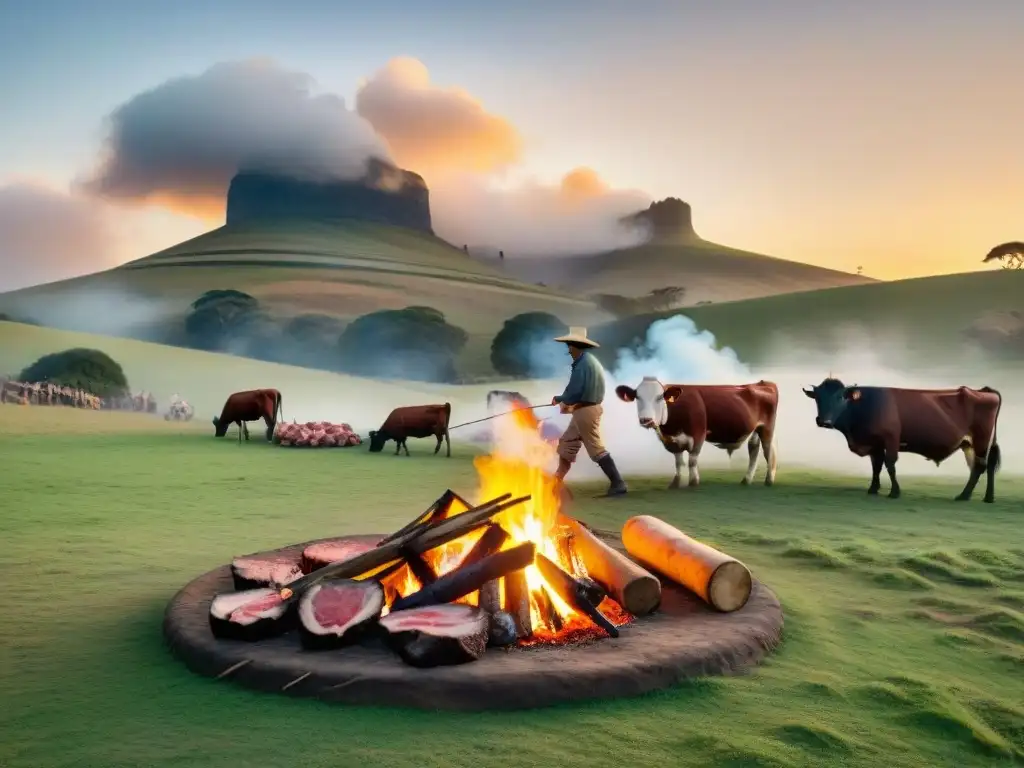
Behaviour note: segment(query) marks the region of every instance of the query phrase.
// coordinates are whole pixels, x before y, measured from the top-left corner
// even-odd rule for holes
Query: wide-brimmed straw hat
[[[597,348],[600,344],[587,337],[587,327],[574,327],[570,326],[568,334],[555,338],[554,341],[564,343],[571,343],[583,346]]]

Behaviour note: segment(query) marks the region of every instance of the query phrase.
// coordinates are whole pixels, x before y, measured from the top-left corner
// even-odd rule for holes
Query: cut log
[[[403,550],[402,554],[412,573],[422,586],[428,586],[437,580],[437,576],[432,567],[425,561],[421,555],[413,553],[407,550]]]
[[[598,606],[608,594],[602,586],[592,579],[588,578],[576,579],[581,586],[588,601],[593,605]]]
[[[730,612],[743,608],[749,598],[752,588],[752,580],[749,570],[739,561],[688,536],[676,528],[653,516],[642,515],[628,519],[622,528],[622,539],[627,551],[639,561],[690,590],[719,611]]]
[[[532,542],[526,542],[513,548],[493,554],[469,566],[461,567],[439,578],[432,584],[396,601],[391,608],[393,612],[453,602],[464,596],[476,591],[484,584],[492,580],[507,576],[511,572],[522,570],[533,562],[536,548]]]
[[[380,541],[381,545],[402,537],[417,527],[436,519],[443,519],[450,507],[453,500],[458,499],[462,501],[463,500],[449,488],[420,515],[412,521]],[[465,503],[466,508],[470,506]]]
[[[635,616],[647,615],[657,608],[661,598],[661,585],[658,578],[596,537],[587,527],[575,519],[560,514],[557,521],[569,530],[573,538],[572,545],[587,571],[589,577],[599,584],[624,609]]]
[[[499,524],[489,523],[488,527],[457,567],[459,569],[470,566],[499,551],[508,539],[508,534]]]
[[[530,596],[525,570],[521,570],[508,575],[504,579],[504,600],[503,609],[512,616],[516,627],[517,638],[521,639],[530,637],[533,633]]]
[[[551,599],[547,591],[543,588],[534,593],[540,615],[542,618],[547,620],[550,624],[552,631],[556,633],[560,632],[564,625],[562,618],[557,612]]]
[[[481,586],[479,593],[478,606],[483,610],[489,614],[493,614],[501,610],[500,580],[496,579],[488,582]]]
[[[412,532],[343,562],[329,564],[293,582],[279,591],[283,600],[293,600],[312,585],[328,578],[355,578],[404,558],[401,553],[407,549],[417,555],[460,537],[486,524],[489,519],[531,498],[527,496],[505,501],[511,494],[504,495],[454,517],[429,526],[422,530]]]
[[[541,553],[537,553],[535,560],[538,569],[550,587],[556,591],[563,600],[580,612],[586,615],[611,637],[619,637],[619,630],[587,599],[586,589],[569,574],[564,571]]]

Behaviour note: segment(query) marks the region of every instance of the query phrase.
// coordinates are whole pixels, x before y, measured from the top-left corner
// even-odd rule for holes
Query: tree
[[[442,313],[431,307],[410,307],[400,310],[383,310],[361,316],[349,323],[341,334],[337,344],[341,370],[359,375],[382,378],[400,378],[425,381],[453,381],[456,375],[455,359],[468,340],[468,334],[462,329],[448,323]]]
[[[280,342],[277,354],[279,361],[306,367],[334,370],[338,370],[336,350],[345,325],[343,321],[336,317],[323,314],[312,313],[295,316],[285,324],[280,335]]]
[[[990,263],[994,261],[1000,262],[1003,269],[1019,270],[1024,269],[1024,242],[1016,241],[1011,241],[996,246],[982,259],[983,263]]]
[[[681,302],[686,291],[685,288],[677,286],[666,286],[651,291],[646,298],[646,302],[652,311],[661,311],[673,308]]]
[[[270,318],[263,312],[256,298],[242,292],[233,290],[213,290],[205,293],[192,303],[192,311],[185,319],[185,333],[188,344],[193,347],[211,351],[224,351],[231,346],[246,345],[256,333],[266,331]]]
[[[82,348],[74,348],[61,352],[45,355],[23,370],[17,378],[25,382],[42,382],[46,381],[77,388],[104,398],[121,396],[129,392],[128,381],[120,365],[101,350]]]
[[[495,371],[503,375],[517,377],[549,377],[564,369],[567,360],[564,348],[552,339],[566,332],[568,326],[555,316],[542,312],[530,312],[516,315],[505,322],[492,341],[490,359]]]

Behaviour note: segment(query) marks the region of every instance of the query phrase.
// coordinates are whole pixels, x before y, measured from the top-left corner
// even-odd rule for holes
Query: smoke
[[[398,163],[427,177],[437,172],[463,171],[485,173],[501,170],[520,161],[523,141],[518,131],[507,119],[489,113],[472,95],[459,88],[442,88],[431,83],[427,67],[415,58],[399,57],[391,60],[359,88],[355,100],[357,113],[367,120],[388,145]]]
[[[641,191],[610,189],[592,168],[577,168],[565,175],[558,185],[546,185],[537,181],[528,181],[514,188],[498,188],[493,179],[466,174],[443,177],[431,187],[432,217],[436,231],[449,242],[498,248],[508,256],[559,256],[629,247],[640,244],[646,238],[643,232],[621,226],[618,219],[648,206],[651,198]]]
[[[362,177],[369,157],[391,158],[384,143],[364,118],[347,109],[342,98],[332,94],[314,95],[314,81],[308,74],[286,70],[266,58],[214,64],[202,74],[171,79],[126,101],[111,114],[105,155],[98,169],[80,184],[88,193],[125,202],[151,202],[205,218],[222,217],[228,183],[239,169],[286,172],[295,177],[313,179]]]
[[[865,489],[870,476],[870,462],[851,453],[840,433],[815,426],[816,406],[801,390],[819,383],[830,374],[850,384],[919,388],[980,387],[987,385],[998,389],[1003,397],[998,433],[1003,455],[1003,473],[1024,463],[1024,445],[1018,436],[1024,432],[1024,388],[1014,370],[999,371],[988,361],[971,358],[941,361],[926,369],[901,366],[898,361],[907,359],[901,342],[879,343],[861,329],[847,328],[836,342],[836,352],[825,360],[780,337],[765,356],[771,365],[747,365],[730,348],[719,348],[712,333],[700,329],[686,316],[678,315],[652,324],[639,350],[623,350],[607,374],[603,424],[604,441],[624,474],[662,476],[667,484],[674,473],[674,459],[661,445],[652,431],[639,427],[635,404],[622,403],[613,392],[618,384],[636,387],[644,376],[656,376],[664,383],[747,383],[763,379],[775,382],[780,390],[776,432],[779,466],[777,482],[785,484],[787,470],[822,470],[864,478]],[[901,454],[897,467],[900,475],[920,475],[967,480],[965,461],[955,454],[938,467],[915,454]],[[749,457],[743,446],[729,458],[725,451],[707,443],[700,456],[701,468],[727,468],[738,484],[745,471]],[[564,386],[565,380],[531,383],[528,396],[533,403],[545,403]],[[569,479],[595,480],[603,477],[599,469],[581,453]],[[763,482],[765,465],[763,454],[760,458],[755,483]],[[568,423],[568,417],[560,416],[553,419],[560,427]]]
[[[102,207],[90,200],[32,183],[19,182],[0,186],[0,293],[42,283],[70,278],[114,266],[117,261],[110,221]]]

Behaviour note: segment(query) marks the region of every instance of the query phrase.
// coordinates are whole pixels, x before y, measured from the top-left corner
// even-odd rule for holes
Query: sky
[[[39,0],[0,6],[0,243],[52,279],[136,259],[217,226],[220,212],[210,203],[228,167],[246,152],[304,151],[306,163],[328,162],[377,142],[400,164],[426,176],[442,223],[456,235],[497,240],[534,226],[569,250],[605,238],[604,219],[647,201],[673,195],[692,203],[696,231],[708,240],[775,256],[888,279],[975,270],[993,244],[1024,238],[1024,9],[1021,0],[866,0],[858,4],[785,0],[522,2],[292,0],[153,3]],[[140,95],[183,77],[192,78],[193,94],[144,109]],[[254,110],[240,125],[218,116],[218,99]],[[305,87],[344,101],[294,96]],[[299,85],[279,72],[302,73],[312,79]],[[221,73],[223,90],[199,91]]]

